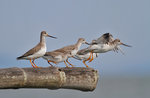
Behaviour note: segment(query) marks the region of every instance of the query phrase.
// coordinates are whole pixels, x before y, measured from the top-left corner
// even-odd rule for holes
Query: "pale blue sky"
[[[29,61],[17,61],[16,58],[24,53],[37,44],[39,41],[40,31],[45,30],[51,35],[58,37],[57,39],[46,38],[48,51],[54,50],[63,46],[72,44],[76,43],[77,39],[81,37],[85,38],[89,42],[93,39],[100,37],[103,33],[110,32],[116,38],[120,38],[122,42],[134,46],[131,48],[129,48],[122,46],[122,48],[125,52],[125,56],[120,53],[109,52],[109,53],[102,54],[96,59],[92,63],[88,64],[89,66],[99,70],[102,75],[150,75],[150,54],[149,52],[150,48],[149,44],[150,40],[149,38],[150,34],[150,12],[149,14],[150,6],[150,0],[0,0],[0,51],[0,68],[11,67],[31,67]],[[50,65],[43,59],[39,59],[35,61],[37,65],[46,67]],[[75,65],[84,66],[81,61],[70,59],[70,61]],[[65,66],[63,63],[56,66]],[[84,44],[81,48],[86,47]]]

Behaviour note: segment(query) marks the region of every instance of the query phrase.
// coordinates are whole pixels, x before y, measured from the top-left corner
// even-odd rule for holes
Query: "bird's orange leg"
[[[71,64],[68,60],[67,58],[66,62],[73,67],[75,66]]]
[[[30,62],[33,68],[36,68],[33,64],[30,58]]]
[[[93,59],[93,52],[91,50],[92,57],[89,62],[93,61],[94,57]]]
[[[51,63],[58,64],[54,61],[48,60],[48,62],[53,62]]]
[[[87,67],[89,66],[85,63],[86,61],[87,60],[83,60],[84,65]]]
[[[50,63],[52,61],[47,60],[48,64],[50,64],[51,68],[52,67],[54,66]]]
[[[69,67],[65,61],[64,62],[67,68],[68,67]]]
[[[35,66],[35,68],[41,68],[39,67],[34,63],[34,59],[32,62]]]
[[[91,56],[92,56],[91,53],[90,54],[89,58],[84,61],[86,61],[90,60]]]

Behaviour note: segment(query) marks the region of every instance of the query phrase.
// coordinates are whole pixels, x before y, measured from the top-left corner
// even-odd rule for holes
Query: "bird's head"
[[[89,43],[84,40],[86,39],[82,38],[79,38],[78,41],[79,42],[83,44],[88,44],[89,46]]]
[[[46,31],[42,31],[41,34],[41,36],[49,37],[57,39],[56,38],[56,37],[49,35],[48,34]]]
[[[125,44],[120,41],[120,39],[115,39],[114,42],[116,45],[123,45],[127,47],[132,47],[129,45]]]

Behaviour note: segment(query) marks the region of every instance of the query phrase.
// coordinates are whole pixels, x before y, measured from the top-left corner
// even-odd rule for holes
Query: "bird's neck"
[[[40,43],[45,43],[45,36],[42,36],[41,34],[40,39]]]
[[[75,45],[78,50],[81,46],[82,44],[79,40]]]
[[[45,36],[41,36],[40,39],[40,44],[44,47],[46,48],[46,45]]]

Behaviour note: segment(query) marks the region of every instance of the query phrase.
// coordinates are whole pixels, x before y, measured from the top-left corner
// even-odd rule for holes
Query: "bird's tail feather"
[[[23,59],[23,56],[19,56],[21,57],[18,57],[15,59],[19,60]]]

